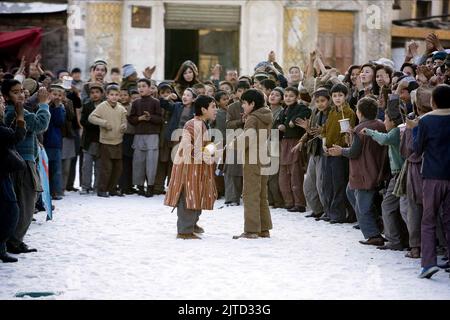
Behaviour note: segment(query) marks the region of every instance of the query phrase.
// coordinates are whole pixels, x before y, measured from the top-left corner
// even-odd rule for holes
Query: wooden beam
[[[433,32],[442,40],[450,40],[450,30],[436,29],[425,28],[413,27],[409,27],[392,25],[391,32],[391,36],[394,37],[406,38],[425,39],[427,35]]]

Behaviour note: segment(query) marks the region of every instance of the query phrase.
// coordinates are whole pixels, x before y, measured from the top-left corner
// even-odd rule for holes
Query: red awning
[[[42,28],[31,28],[29,29],[24,29],[15,31],[7,32],[0,32],[0,56],[6,60],[10,60],[12,58],[16,59],[20,59],[24,55],[27,61],[32,61],[37,54],[39,53],[42,36]]]

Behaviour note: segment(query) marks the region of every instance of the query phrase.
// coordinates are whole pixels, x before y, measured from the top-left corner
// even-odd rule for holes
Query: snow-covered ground
[[[26,238],[30,246],[39,248],[39,252],[22,255],[18,264],[0,264],[0,299],[13,299],[18,292],[56,292],[50,299],[426,299],[450,299],[450,274],[441,271],[430,280],[417,279],[421,261],[404,258],[404,252],[381,251],[358,243],[362,235],[350,225],[334,225],[305,218],[305,214],[291,213],[280,209],[272,211],[274,228],[271,239],[245,240],[232,240],[232,236],[243,230],[243,207],[235,207],[203,212],[199,224],[207,230],[202,240],[176,240],[176,213],[163,205],[163,195],[148,199],[136,196],[105,199],[91,195],[82,197],[76,193],[69,193],[64,200],[55,202],[57,207],[53,221],[46,222],[44,213],[38,214]],[[219,200],[215,207],[220,207],[224,200]]]

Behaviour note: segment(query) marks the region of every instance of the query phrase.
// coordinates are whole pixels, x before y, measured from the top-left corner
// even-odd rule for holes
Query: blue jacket
[[[19,153],[23,158],[25,160],[34,162],[38,156],[38,150],[37,139],[36,135],[45,131],[48,127],[51,116],[49,110],[49,106],[46,104],[39,104],[38,109],[35,114],[27,111],[26,109],[24,112],[25,125],[27,131],[25,139],[18,143],[17,142],[16,148]],[[11,105],[7,105],[5,113],[5,124],[9,127],[15,119],[15,108]]]
[[[50,123],[47,130],[44,135],[44,147],[47,148],[62,149],[62,133],[61,129],[65,124],[66,116],[66,112],[62,104],[58,107],[52,106],[50,108],[51,118]]]
[[[171,113],[171,117],[169,121],[165,137],[167,141],[171,141],[171,137],[173,132],[177,129],[179,129],[179,126],[180,121],[182,113],[184,107],[182,103],[183,102],[178,102],[174,104],[172,104],[166,103],[161,105],[162,108],[170,112]],[[194,106],[192,104],[191,111],[191,119],[194,118],[195,112]],[[180,128],[181,130],[183,127]]]
[[[437,109],[426,114],[420,119],[417,127],[413,129],[414,150],[418,155],[423,154],[422,172],[422,177],[425,179],[450,180],[450,108],[446,109]]]

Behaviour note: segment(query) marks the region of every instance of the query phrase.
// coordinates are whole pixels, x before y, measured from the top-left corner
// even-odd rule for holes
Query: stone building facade
[[[177,34],[175,29],[184,30],[185,34],[201,44],[184,53],[176,52],[180,58],[192,59],[203,66],[213,65],[215,61],[226,65],[229,61],[221,62],[222,57],[202,45],[202,36],[214,31],[219,35],[216,42],[220,40],[220,33],[232,30],[237,34],[230,46],[230,50],[236,50],[237,59],[231,62],[242,74],[251,73],[257,63],[267,59],[267,54],[272,50],[276,51],[278,61],[282,66],[299,65],[304,68],[310,51],[319,46],[327,62],[337,65],[341,68],[352,63],[360,63],[381,57],[390,57],[392,8],[393,1],[377,0],[328,1],[308,0],[283,1],[245,0],[98,0],[69,0],[68,15],[69,55],[69,67],[77,66],[87,71],[91,63],[97,58],[107,59],[111,67],[120,66],[126,63],[134,63],[140,72],[147,66],[157,65],[155,79],[161,80],[171,76],[164,69],[171,63],[172,55],[168,55],[168,36]],[[178,52],[186,49],[186,45],[181,38]],[[142,11],[144,15],[140,17],[134,14]]]

